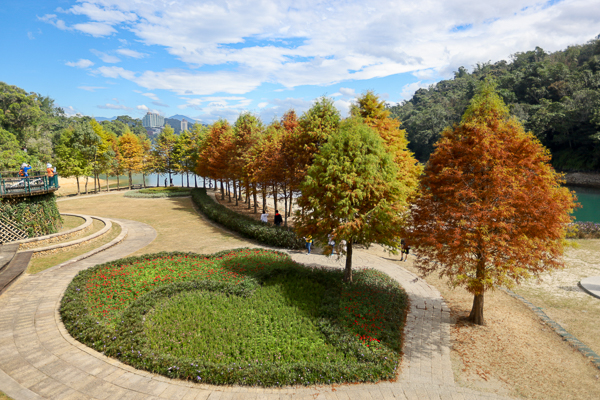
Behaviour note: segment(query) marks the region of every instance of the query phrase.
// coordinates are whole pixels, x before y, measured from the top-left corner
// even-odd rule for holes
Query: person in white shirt
[[[268,223],[268,214],[266,210],[263,210],[263,213],[262,213],[260,218],[261,222],[266,223]]]

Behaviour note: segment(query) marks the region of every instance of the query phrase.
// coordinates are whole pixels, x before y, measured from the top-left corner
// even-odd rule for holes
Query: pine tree
[[[550,165],[550,154],[530,132],[526,132],[517,120],[509,116],[508,110],[496,92],[493,83],[486,81],[471,102],[460,124],[444,132],[427,165],[421,184],[422,193],[412,209],[412,226],[411,239],[418,248],[416,265],[424,275],[438,271],[440,276],[448,277],[452,287],[461,286],[475,296],[469,320],[476,324],[484,324],[483,309],[485,291],[503,286],[507,287],[547,270],[561,267],[566,226],[571,220],[570,213],[575,206],[572,196],[568,189],[561,186],[562,178]]]

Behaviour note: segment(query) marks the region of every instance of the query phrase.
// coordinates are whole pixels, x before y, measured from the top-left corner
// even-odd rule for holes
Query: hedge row
[[[129,191],[124,194],[124,197],[135,198],[158,198],[181,197],[190,196],[190,189],[179,188],[175,188],[175,190],[160,190],[144,189],[133,191]]]
[[[48,194],[31,196],[27,197],[10,199],[8,198],[0,199],[0,218],[9,221],[25,232],[31,238],[56,233],[62,227],[62,220],[56,203],[56,199],[53,192]]]
[[[238,233],[244,237],[255,240],[263,244],[281,248],[296,249],[300,249],[304,248],[304,241],[295,234],[290,228],[271,226],[255,220],[251,218],[237,213],[220,204],[216,203],[206,192],[204,188],[192,189],[192,200],[205,216],[228,229]]]

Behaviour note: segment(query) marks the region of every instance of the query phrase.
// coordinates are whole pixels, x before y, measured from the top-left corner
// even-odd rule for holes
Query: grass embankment
[[[117,237],[121,232],[121,226],[115,223],[113,223],[111,230],[100,238],[97,239],[73,249],[62,252],[40,256],[31,260],[25,273],[35,274],[73,258],[82,255],[111,241]],[[104,228],[104,224],[100,221],[94,219],[94,228],[87,234],[90,235]]]
[[[66,291],[61,307],[62,319],[72,336],[97,350],[133,366],[170,377],[206,383],[272,386],[342,382],[361,382],[395,378],[400,356],[402,327],[407,304],[405,293],[393,279],[375,270],[356,271],[354,284],[341,284],[342,270],[309,269],[294,262],[285,254],[261,249],[239,249],[208,256],[180,253],[151,255],[120,260],[80,272]]]
[[[157,187],[155,188],[149,188],[126,192],[124,196],[134,198],[154,198],[175,197],[190,196],[190,188],[170,187]]]
[[[83,224],[85,221],[84,219],[80,217],[70,216],[61,216],[63,220],[63,224],[61,230],[60,228],[59,233],[62,233],[74,228],[75,228]]]
[[[244,237],[255,240],[266,245],[291,249],[302,249],[304,246],[304,241],[300,238],[290,229],[265,224],[250,217],[237,213],[222,205],[215,202],[206,192],[204,188],[192,189],[192,199],[200,211],[208,218]]]

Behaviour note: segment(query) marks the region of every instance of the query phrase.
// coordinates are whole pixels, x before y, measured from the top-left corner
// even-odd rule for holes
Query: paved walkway
[[[355,252],[354,265],[358,267],[369,266],[382,270],[399,281],[409,294],[411,302],[405,335],[405,346],[401,372],[397,381],[368,384],[273,389],[208,386],[170,379],[132,368],[86,347],[70,337],[62,325],[58,312],[59,301],[66,287],[78,271],[97,264],[124,257],[149,244],[156,236],[154,229],[144,223],[116,219],[128,230],[128,236],[123,242],[91,257],[68,265],[54,267],[39,274],[24,276],[0,296],[0,389],[16,400],[27,399],[209,399],[213,400],[238,399],[366,399],[505,399],[494,394],[482,393],[455,386],[450,361],[449,313],[437,290],[395,264],[376,256],[361,252]],[[306,264],[342,266],[344,261],[323,256],[290,252],[294,259]]]

